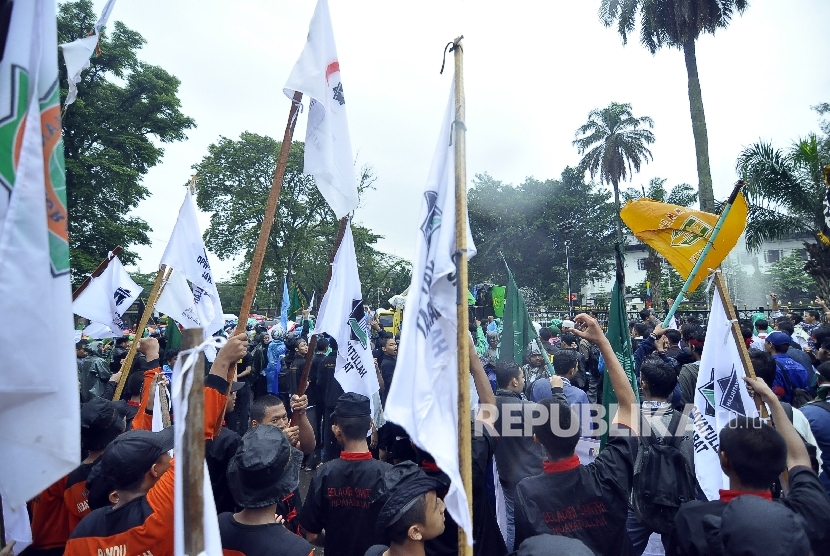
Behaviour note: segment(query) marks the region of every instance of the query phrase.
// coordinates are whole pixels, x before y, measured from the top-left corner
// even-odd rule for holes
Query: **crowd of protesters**
[[[830,311],[789,312],[776,306],[772,316],[761,315],[741,324],[756,378],[745,379],[750,392],[767,404],[771,421],[737,416],[720,434],[720,465],[730,484],[717,501],[706,499],[695,479],[693,438],[683,409],[694,400],[701,357],[706,349],[705,327],[693,320],[666,330],[648,308],[630,325],[640,406],[630,381],[597,320],[585,314],[539,329],[539,339],[528,346],[524,365],[500,357],[502,328],[499,318],[472,322],[470,360],[475,432],[472,439],[474,554],[479,555],[583,554],[642,555],[657,534],[665,554],[830,554],[830,325],[824,324]],[[405,429],[391,422],[375,429],[367,397],[343,391],[335,377],[338,345],[332,337],[314,335],[314,321],[307,311],[291,327],[258,325],[230,338],[208,366],[205,387],[205,452],[225,555],[309,555],[317,545],[329,556],[458,554],[458,528],[443,503],[450,482],[431,456],[410,442]],[[77,344],[83,459],[77,468],[32,500],[29,506],[34,543],[25,554],[165,555],[173,553],[173,490],[175,467],[172,427],[151,433],[155,390],[169,382],[179,353],[164,349],[163,334],[140,339],[118,338],[103,349],[101,342],[83,340]],[[618,398],[608,442],[589,464],[576,455],[579,440],[599,435],[589,424],[594,405],[602,401],[605,377]],[[398,340],[368,314],[382,401],[394,380]],[[130,342],[136,340],[138,353],[120,399],[112,400]],[[308,492],[300,493],[300,475],[308,474]],[[643,425],[657,422],[648,436],[638,434]]]

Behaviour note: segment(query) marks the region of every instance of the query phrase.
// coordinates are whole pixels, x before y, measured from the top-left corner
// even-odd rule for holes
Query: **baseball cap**
[[[114,488],[124,488],[133,484],[137,481],[148,471],[161,455],[174,448],[174,440],[173,427],[171,426],[157,432],[142,430],[132,430],[120,435],[110,443],[104,451],[101,460],[103,475],[113,484]]]
[[[236,392],[240,390],[244,387],[246,383],[242,381],[234,381],[232,385],[231,392]]]
[[[768,335],[765,339],[765,341],[770,343],[775,346],[781,346],[785,344],[792,344],[792,338],[784,332],[777,331]]]
[[[385,500],[377,519],[376,526],[378,532],[382,532],[399,520],[415,503],[424,494],[443,487],[443,483],[437,479],[429,476],[413,462],[407,461],[394,466],[384,473],[378,499]]]

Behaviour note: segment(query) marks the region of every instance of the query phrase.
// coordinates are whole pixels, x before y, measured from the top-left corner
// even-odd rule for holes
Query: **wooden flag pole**
[[[73,301],[87,288],[93,278],[100,276],[108,266],[110,261],[121,253],[123,249],[119,244],[113,249],[92,273],[91,275],[87,277],[73,293],[72,298]]]
[[[734,305],[730,299],[725,281],[720,271],[716,271],[714,278],[717,294],[719,296],[727,317],[731,322],[731,330],[733,339],[736,344],[745,375],[755,379],[756,377],[754,370],[740,327],[735,310]],[[760,397],[756,396],[755,402],[761,417],[765,419],[769,417],[765,404],[761,401]]]
[[[467,264],[467,202],[465,126],[465,106],[463,68],[463,48],[461,44],[462,35],[454,40],[452,48],[455,65],[455,118],[453,126],[453,136],[455,156],[455,196],[457,287],[458,410],[459,433],[458,438],[459,469],[467,499],[469,515],[472,516],[472,484],[470,399],[469,382],[469,314],[467,302],[468,271]],[[458,527],[458,556],[472,556],[473,552],[468,542],[463,529]]]
[[[204,354],[200,352],[195,364],[188,372],[192,373],[192,386],[187,395],[187,413],[183,441],[184,451],[176,456],[182,460],[183,477],[182,490],[184,541],[184,553],[188,555],[200,554],[205,551],[203,518],[204,500],[204,472],[205,450],[204,395],[205,363]],[[203,342],[203,328],[184,329],[182,336],[182,351],[195,348]],[[182,377],[185,382],[188,377]]]
[[[166,428],[172,424],[170,416],[170,403],[167,388],[161,383],[157,384],[159,395],[159,399],[161,407],[153,409],[156,411],[161,411],[162,426]]]
[[[154,309],[155,304],[160,294],[162,287],[162,283],[168,281],[173,268],[171,268],[161,265],[156,277],[154,284],[150,292],[146,306],[136,329],[135,339],[131,344],[127,354],[120,368],[121,376],[112,399],[116,401],[119,400],[122,393],[135,357],[141,336]]]
[[[304,395],[309,385],[308,378],[317,343],[317,334],[311,334],[309,341],[309,347],[304,364],[301,376],[298,383],[298,390],[297,394],[300,396]],[[332,264],[342,242],[348,222],[348,216],[341,218],[337,237],[330,258],[330,262],[325,283],[322,290],[322,296],[324,298],[331,280],[332,274]],[[297,418],[296,415],[292,414],[290,424],[290,426],[295,426]]]
[[[703,263],[712,247],[715,240],[741,189],[746,184],[741,180],[735,183],[732,193],[724,207],[714,228],[695,265],[689,275],[666,316],[662,325],[665,329],[669,327],[671,319],[679,307],[689,290],[691,284],[702,268]]]
[[[296,91],[293,98],[275,171],[273,176],[262,224],[252,259],[246,286],[238,316],[238,323],[233,335],[245,332],[247,320],[251,309],[263,263],[265,252],[275,217],[282,185],[290,150],[297,118],[301,105],[302,93]],[[223,408],[214,429],[218,434],[224,421],[225,413]],[[229,374],[231,386],[236,378],[236,362],[229,369]]]

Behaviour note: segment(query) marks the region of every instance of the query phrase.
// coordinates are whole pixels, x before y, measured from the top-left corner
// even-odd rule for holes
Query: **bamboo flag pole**
[[[192,385],[187,398],[187,411],[183,442],[185,448],[182,453],[177,455],[182,461],[183,482],[182,487],[184,542],[184,553],[188,555],[196,555],[204,553],[204,469],[205,453],[204,392],[204,354],[200,352],[194,366],[188,370],[192,375]],[[183,330],[182,341],[182,351],[195,348],[203,342],[203,328],[193,328]],[[183,377],[183,384],[186,384],[187,377]]]
[[[755,372],[750,359],[747,347],[742,334],[735,310],[734,305],[729,296],[727,286],[721,272],[717,271],[715,274],[714,279],[717,295],[719,295],[727,317],[731,322],[731,330],[733,339],[736,344],[745,375],[752,378],[756,378]],[[768,418],[766,407],[759,397],[755,396],[755,401],[762,418]]]
[[[465,106],[463,68],[463,48],[461,44],[463,36],[459,36],[453,43],[455,69],[454,80],[455,108],[454,133],[455,169],[455,198],[457,282],[457,318],[458,382],[458,418],[459,428],[458,441],[459,469],[467,499],[469,513],[472,517],[472,489],[471,438],[469,377],[469,313],[466,294],[468,283],[467,252],[467,202],[465,126]],[[459,526],[458,533],[458,556],[472,556],[472,547],[468,545],[464,531]]]
[[[164,384],[159,383],[157,386],[159,394],[159,399],[161,407],[154,408],[155,411],[160,411],[162,426],[165,428],[171,426],[170,409],[170,403],[167,388]]]
[[[317,343],[317,335],[312,333],[309,342],[309,347],[304,364],[301,376],[298,382],[298,396],[304,396],[308,386],[308,378]],[[326,279],[322,290],[321,299],[324,298],[330,283],[332,275],[332,264],[342,242],[348,222],[348,216],[344,216],[340,221],[338,233],[331,255]],[[295,426],[297,418],[296,415],[292,413],[290,425]]]
[[[266,205],[263,221],[253,255],[240,310],[238,316],[238,323],[233,335],[245,332],[247,320],[251,310],[259,279],[266,249],[275,217],[284,176],[292,142],[295,127],[301,104],[302,92],[295,92],[292,102],[281,146]],[[215,426],[216,432],[220,431],[226,413],[223,409]],[[229,374],[231,385],[236,378],[236,362],[229,369]]]
[[[719,233],[721,228],[745,182],[739,180],[734,186],[733,190],[722,211],[712,233],[702,251],[697,261],[676,298],[671,308],[665,318],[662,326],[665,328],[669,327],[671,319],[679,307],[689,290],[691,284],[702,268],[703,263],[712,247],[715,239]]]
[[[91,275],[87,277],[73,293],[72,298],[73,301],[87,288],[93,278],[95,278],[101,275],[107,267],[110,261],[122,252],[122,246],[118,245],[113,249],[92,273]]]
[[[162,284],[168,280],[172,272],[172,268],[161,265],[156,277],[154,284],[150,292],[146,306],[136,329],[136,335],[120,368],[121,376],[112,399],[119,400],[122,393],[136,354],[139,342],[142,334],[153,311],[162,289]]]

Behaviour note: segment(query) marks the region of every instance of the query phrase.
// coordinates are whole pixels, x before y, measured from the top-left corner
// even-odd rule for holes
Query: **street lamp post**
[[[571,286],[570,266],[569,259],[569,250],[571,242],[569,239],[564,242],[566,253],[566,261],[567,279],[568,297],[569,317],[573,318],[573,298]]]

